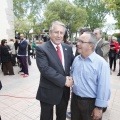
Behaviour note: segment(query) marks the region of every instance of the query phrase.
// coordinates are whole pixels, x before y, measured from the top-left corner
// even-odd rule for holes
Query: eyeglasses
[[[91,42],[85,42],[81,40],[76,41],[83,44],[84,43],[93,43]]]

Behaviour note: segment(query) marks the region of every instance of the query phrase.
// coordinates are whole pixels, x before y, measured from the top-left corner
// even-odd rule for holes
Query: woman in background
[[[112,43],[111,41],[110,46],[109,59],[110,68],[112,71],[112,66],[114,62],[113,73],[116,69],[116,58],[118,53],[119,47],[119,43],[117,42],[117,38],[113,36],[112,39]]]
[[[7,40],[5,39],[4,38],[1,42],[1,58],[2,64],[3,74],[6,75],[14,75],[13,68],[11,60],[11,51],[8,45],[7,44]]]

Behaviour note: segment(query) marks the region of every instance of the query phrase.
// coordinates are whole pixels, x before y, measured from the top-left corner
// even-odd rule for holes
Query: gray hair
[[[95,30],[94,28],[94,31],[98,30],[101,35],[103,35],[103,33],[101,29],[100,28],[96,28]]]
[[[53,26],[55,25],[59,25],[64,27],[66,32],[66,28],[65,24],[59,21],[54,21],[53,23],[52,21],[49,31],[53,30]]]
[[[86,34],[90,34],[91,38],[90,36],[89,42],[94,43],[92,44],[96,44],[98,40],[97,39],[96,35],[92,33],[88,33]]]

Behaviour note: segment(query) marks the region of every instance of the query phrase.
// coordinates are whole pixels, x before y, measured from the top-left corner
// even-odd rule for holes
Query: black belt
[[[95,100],[96,98],[83,97],[76,95],[73,93],[73,94],[77,99],[82,100]]]

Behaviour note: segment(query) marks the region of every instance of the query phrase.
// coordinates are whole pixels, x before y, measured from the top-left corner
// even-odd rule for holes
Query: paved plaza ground
[[[16,66],[14,67],[15,75],[11,76],[4,76],[0,69],[0,80],[2,81],[3,87],[1,91],[0,92],[0,114],[2,118],[2,120],[40,120],[40,107],[39,100],[38,102],[35,98],[37,90],[39,84],[40,74],[37,68],[35,59],[31,58],[32,62],[32,64],[33,65],[29,66],[29,77],[25,78],[24,78],[18,74],[19,69],[18,66]],[[111,78],[111,98],[109,102],[109,106],[107,110],[104,114],[103,116],[103,120],[120,120],[120,77],[116,76],[118,72],[118,60],[117,63],[117,67],[116,71],[112,73]],[[54,120],[55,120],[55,114],[54,116]],[[75,51],[75,46],[74,49]],[[69,111],[69,106],[68,109]],[[68,120],[67,118],[66,120]]]

